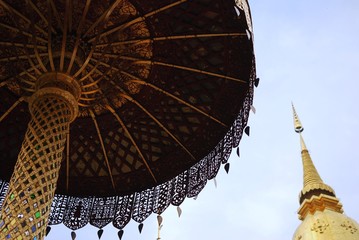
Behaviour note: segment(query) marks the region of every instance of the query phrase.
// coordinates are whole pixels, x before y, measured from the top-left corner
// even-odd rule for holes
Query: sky
[[[291,239],[300,222],[297,217],[297,211],[299,206],[298,195],[302,187],[302,170],[299,137],[294,131],[291,104],[293,102],[304,128],[303,136],[312,158],[323,180],[334,189],[343,206],[346,214],[359,222],[359,139],[359,93],[358,73],[359,67],[359,0],[303,0],[299,1],[277,0],[258,0],[250,2],[253,20],[257,74],[260,79],[259,87],[255,89],[254,105],[257,113],[250,115],[249,124],[251,131],[250,137],[244,136],[240,144],[241,158],[233,154],[230,159],[231,167],[227,175],[222,167],[216,178],[217,188],[212,179],[196,199],[186,199],[181,206],[183,213],[179,219],[175,206],[170,206],[163,215],[163,226],[161,232],[161,240],[191,240],[198,239],[215,240],[219,239],[234,240],[242,239],[249,240],[278,240]],[[155,215],[151,215],[144,223],[142,234],[137,231],[138,223],[131,221],[125,229],[123,240],[155,240],[157,236],[157,221]],[[54,226],[46,240],[56,240],[71,239],[70,230],[61,225]],[[76,240],[97,240],[97,229],[91,226],[76,231],[77,236]],[[101,240],[117,240],[117,230],[110,225],[105,228]]]

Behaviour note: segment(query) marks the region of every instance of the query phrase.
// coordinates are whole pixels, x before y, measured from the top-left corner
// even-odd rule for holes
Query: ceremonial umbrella
[[[24,1],[0,0],[0,149],[1,207],[0,233],[1,239],[44,239],[47,225],[62,223],[75,231],[88,223],[100,228],[111,222],[120,230],[132,219],[140,223],[152,213],[161,214],[170,204],[179,206],[186,197],[194,197],[202,190],[208,179],[214,178],[222,162],[226,163],[232,149],[238,146],[251,106],[255,73],[251,19],[247,1],[221,0],[31,0]]]

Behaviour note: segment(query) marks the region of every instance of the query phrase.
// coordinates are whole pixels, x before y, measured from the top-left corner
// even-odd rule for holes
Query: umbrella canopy
[[[233,147],[237,147],[247,120],[252,98],[255,75],[251,20],[247,1],[201,0],[141,0],[25,1],[6,0],[0,2],[0,180],[0,192],[5,197],[7,183],[11,177],[31,115],[29,111],[29,98],[43,86],[60,87],[77,94],[78,112],[67,133],[55,197],[51,207],[50,224],[63,223],[71,229],[77,229],[89,223],[100,228],[111,222],[121,230],[131,218],[140,223],[153,212],[160,214],[171,204],[179,206],[186,197],[194,197],[203,189],[207,180],[215,177],[222,163],[226,163]],[[65,85],[70,82],[75,90]]]

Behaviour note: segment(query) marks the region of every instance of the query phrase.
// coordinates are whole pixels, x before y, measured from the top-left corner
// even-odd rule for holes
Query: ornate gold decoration
[[[328,227],[329,225],[330,224],[325,221],[326,220],[321,219],[317,219],[313,224],[311,228],[311,231],[314,231],[322,234],[322,232],[323,234]]]
[[[334,197],[326,195],[327,194],[321,194],[318,196],[313,195],[310,199],[305,199],[298,210],[299,218],[301,220],[305,219],[305,218],[308,214],[312,214],[312,215],[317,211],[321,211],[322,213],[325,209],[329,209],[336,212],[343,213],[342,205],[338,199]]]
[[[351,234],[353,234],[358,231],[358,230],[355,226],[352,221],[348,220],[345,221],[340,225],[344,228],[349,231],[350,231]]]

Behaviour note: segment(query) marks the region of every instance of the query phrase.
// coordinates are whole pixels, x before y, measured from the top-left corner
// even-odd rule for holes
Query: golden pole
[[[63,153],[70,122],[74,120],[78,113],[77,98],[79,95],[78,86],[74,83],[73,79],[64,74],[56,73],[50,73],[42,76],[37,82],[37,90],[29,99],[29,106],[32,117],[27,129],[13,174],[10,180],[9,188],[1,211],[0,220],[0,239],[33,240],[42,240],[45,236],[47,224],[47,220],[49,215],[52,201],[54,196]]]

